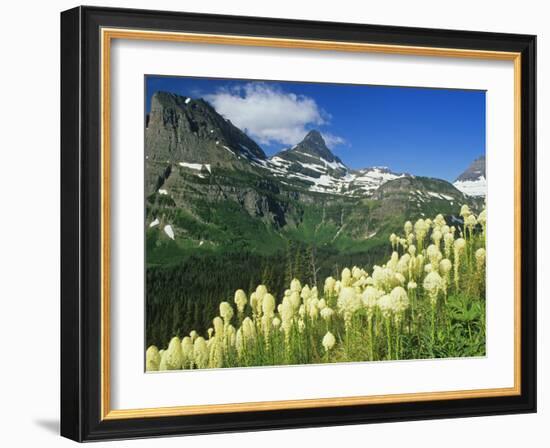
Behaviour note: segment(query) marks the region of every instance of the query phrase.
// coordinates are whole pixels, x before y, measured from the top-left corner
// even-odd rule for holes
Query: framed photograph
[[[62,222],[61,434],[76,441],[536,412],[536,301],[535,36],[88,7],[80,7],[61,13],[61,120]]]

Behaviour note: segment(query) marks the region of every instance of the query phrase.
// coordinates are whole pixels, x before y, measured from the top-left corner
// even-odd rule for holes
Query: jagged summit
[[[327,146],[326,143],[321,134],[318,130],[310,130],[303,139],[303,140],[291,148],[279,152],[275,157],[280,157],[289,160],[299,160],[308,163],[308,161],[324,161],[329,163],[333,163],[335,162],[345,167],[341,160],[336,156],[332,152]]]
[[[453,184],[457,189],[470,196],[486,196],[487,185],[486,182],[486,165],[485,156],[483,155],[475,159],[465,171],[459,176],[457,178]]]

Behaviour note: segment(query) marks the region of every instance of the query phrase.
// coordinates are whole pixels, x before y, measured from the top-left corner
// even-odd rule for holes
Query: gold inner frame
[[[101,28],[101,210],[101,396],[101,419],[106,420],[151,417],[177,416],[252,411],[296,409],[373,404],[475,398],[521,395],[521,319],[521,267],[520,263],[521,247],[521,53],[459,49],[311,40],[269,38],[242,36],[148,31],[133,29]],[[120,39],[248,46],[392,54],[514,61],[514,67],[514,273],[514,387],[502,388],[360,396],[310,399],[179,406],[132,409],[111,409],[110,369],[110,170],[110,51],[112,39]]]

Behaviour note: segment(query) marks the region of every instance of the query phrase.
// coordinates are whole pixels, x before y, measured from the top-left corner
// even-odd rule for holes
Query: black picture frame
[[[61,436],[80,441],[306,427],[536,412],[536,119],[536,36],[525,35],[324,22],[91,7],[78,7],[61,13],[61,421]],[[279,38],[371,43],[410,46],[516,52],[521,53],[521,358],[521,394],[512,396],[279,410],[105,420],[101,418],[101,264],[100,241],[101,234],[100,71],[100,31],[102,27],[139,29]]]

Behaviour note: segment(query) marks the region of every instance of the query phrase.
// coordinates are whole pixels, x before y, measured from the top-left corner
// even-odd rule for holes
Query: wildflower
[[[171,339],[167,349],[162,355],[159,370],[177,370],[182,368],[183,357],[181,347],[181,340],[176,336]]]
[[[209,356],[208,348],[205,340],[201,337],[196,337],[198,338],[194,341],[193,350],[193,357],[194,361],[198,368],[206,368],[208,364],[208,360]]]
[[[159,366],[161,359],[158,348],[154,344],[146,349],[146,371],[159,371]]]
[[[218,316],[213,319],[213,325],[215,333],[216,336],[223,337],[224,327],[224,323],[222,319]]]
[[[247,298],[245,293],[242,289],[238,289],[235,293],[234,299],[234,303],[236,304],[238,312],[241,314],[244,312],[245,307],[247,303]]]
[[[413,257],[414,257],[416,253],[416,247],[413,245],[409,245],[408,252],[412,258]]]
[[[441,227],[445,225],[445,219],[442,214],[438,214],[435,218],[434,221],[435,225]]]
[[[388,294],[386,294],[381,296],[378,300],[377,304],[384,317],[389,317],[393,311],[393,301],[392,297]]]
[[[267,288],[265,285],[258,285],[255,292],[258,299],[262,300],[264,296],[268,293]]]
[[[323,338],[322,340],[322,344],[324,348],[327,352],[331,350],[334,346],[336,341],[334,336],[331,332],[327,332]]]
[[[479,270],[483,269],[485,264],[486,252],[484,248],[480,248],[475,252],[476,264],[478,270]]]
[[[221,368],[223,365],[223,344],[221,338],[218,336],[214,336],[210,342],[209,349],[209,353],[208,366],[211,368]]]
[[[347,287],[345,286],[350,286],[351,282],[351,271],[348,269],[350,268],[344,268],[341,275],[341,280],[342,286]]]
[[[443,287],[443,281],[440,275],[435,271],[431,271],[425,278],[423,284],[424,289],[428,294],[432,306],[436,306],[435,305],[437,301],[437,297],[439,292]]]
[[[248,317],[246,317],[243,321],[241,328],[245,341],[249,341],[255,339],[256,335],[256,329],[252,320]]]
[[[322,309],[321,308],[320,314],[322,318],[326,321],[329,321],[333,315],[334,313],[334,312],[331,308],[327,307],[326,307]]]
[[[269,318],[273,317],[274,312],[275,308],[275,301],[274,297],[270,294],[266,294],[263,298],[262,305],[262,310],[265,316],[268,316]]]
[[[338,298],[337,304],[340,311],[344,317],[345,325],[348,326],[351,324],[351,320],[352,316],[361,306],[361,300],[360,296],[356,293],[355,289],[351,287],[347,287],[342,289]]]
[[[320,301],[319,299],[318,307],[320,310],[324,309],[327,305],[325,299],[321,299]]]
[[[442,257],[441,253],[437,245],[431,244],[433,245],[428,246],[426,253],[430,261],[430,262],[433,266],[437,266]]]
[[[305,285],[302,289],[300,296],[304,301],[310,298],[311,296],[311,290],[308,285]]]
[[[185,368],[191,367],[193,360],[193,340],[191,337],[187,336],[182,339],[181,343],[182,355],[182,367]]]
[[[471,212],[468,205],[464,204],[465,205],[462,205],[460,212],[460,216],[462,216],[465,220],[471,213]]]
[[[301,301],[299,293],[297,291],[293,291],[290,295],[289,298],[294,310],[298,310],[299,306],[300,308]]]
[[[457,291],[459,287],[459,273],[460,259],[461,255],[464,250],[466,245],[466,241],[462,238],[458,238],[454,243],[454,272],[455,286]]]
[[[213,334],[214,330],[213,328],[208,328],[207,334],[208,332],[208,337],[211,338]]]
[[[229,303],[224,301],[220,303],[219,307],[220,315],[223,319],[225,325],[229,324],[232,318],[234,313],[233,309]]]
[[[439,249],[440,242],[443,236],[440,230],[434,230],[432,233],[432,239],[436,247]]]
[[[192,330],[189,334],[190,337],[192,342],[198,337],[198,333],[194,330]]]
[[[407,289],[412,291],[413,290],[417,289],[417,283],[413,281],[409,281],[407,287]]]
[[[324,293],[329,295],[333,293],[334,291],[336,281],[333,277],[329,277],[325,279],[324,286]]]
[[[422,244],[423,240],[426,235],[429,228],[429,225],[422,219],[418,219],[414,226],[414,228],[415,232],[417,241],[421,244]]]
[[[372,312],[374,309],[380,296],[383,295],[383,292],[371,286],[367,286],[367,287],[363,293],[362,298],[363,305],[367,308],[368,311]]]
[[[407,309],[409,305],[409,298],[406,291],[403,287],[399,286],[393,289],[390,294],[393,302],[393,311],[398,314],[401,313]]]
[[[454,242],[454,236],[452,233],[448,232],[446,233],[445,233],[443,237],[444,241],[444,249],[445,257],[449,258],[451,253],[451,250],[453,246]]]
[[[277,317],[274,317],[272,321],[272,326],[276,329],[278,329],[279,328],[281,324],[281,320]]]
[[[413,229],[413,225],[412,225],[411,221],[406,221],[404,225],[404,231],[407,236],[411,233]]]
[[[299,293],[300,293],[302,288],[301,287],[300,281],[296,279],[293,279],[291,282],[290,289],[291,291],[295,291]]]

